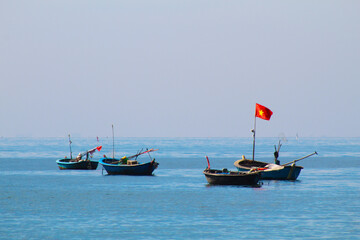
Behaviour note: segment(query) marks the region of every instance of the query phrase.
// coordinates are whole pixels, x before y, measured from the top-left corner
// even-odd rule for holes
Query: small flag
[[[98,150],[99,152],[102,148],[102,146],[99,146],[95,148]]]
[[[256,117],[266,120],[270,120],[271,117],[273,113],[271,110],[261,105],[256,103],[256,107],[255,116]]]

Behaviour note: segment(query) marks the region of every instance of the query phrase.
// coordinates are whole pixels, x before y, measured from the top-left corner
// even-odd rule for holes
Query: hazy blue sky
[[[254,122],[255,103],[259,103],[271,109],[274,113],[270,121],[257,120],[257,137],[282,135],[293,137],[298,133],[299,137],[343,136],[360,137],[360,1],[267,1],[215,0],[153,1],[149,0],[109,1],[24,1],[0,0],[0,81],[1,85],[0,106],[0,136],[67,136],[68,132],[75,136],[111,136],[111,124],[115,125],[116,137],[250,137]]]

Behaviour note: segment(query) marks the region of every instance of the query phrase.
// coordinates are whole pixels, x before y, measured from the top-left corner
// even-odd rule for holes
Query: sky
[[[0,137],[65,137],[69,134],[80,137],[111,136],[113,123],[116,137],[251,137],[256,103],[266,106],[274,112],[270,121],[256,119],[256,137],[360,137],[360,94],[360,1],[318,1],[186,0],[131,0],[25,1],[0,0]]]

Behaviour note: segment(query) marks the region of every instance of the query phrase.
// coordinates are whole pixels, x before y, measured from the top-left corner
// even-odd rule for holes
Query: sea
[[[72,138],[71,150],[73,155],[101,145],[102,150],[93,154],[93,160],[99,160],[103,155],[119,157],[133,155],[139,151],[153,148],[158,150],[149,155],[145,154],[137,159],[143,163],[153,158],[160,163],[153,176],[121,176],[107,175],[100,164],[96,170],[59,170],[55,160],[71,156],[68,138],[15,138],[0,137],[0,239],[360,239],[360,138],[256,138],[255,159],[272,163],[274,159],[273,152],[281,140],[281,146],[279,160],[283,164],[317,151],[318,154],[297,162],[303,169],[296,181],[279,181],[261,180],[259,187],[243,186],[210,186],[202,173],[207,166],[205,155],[209,157],[211,168],[236,170],[233,163],[244,155],[248,158],[252,158],[252,138],[114,138],[110,137],[90,138]]]

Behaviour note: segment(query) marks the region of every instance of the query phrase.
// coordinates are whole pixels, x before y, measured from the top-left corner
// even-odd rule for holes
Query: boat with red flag
[[[255,145],[256,123],[256,118],[261,118],[261,119],[269,121],[273,113],[270,109],[257,103],[256,102],[255,113],[254,129],[251,130],[253,134],[253,148],[252,159],[247,159],[243,155],[242,159],[235,161],[234,164],[237,169],[242,172],[261,171],[261,179],[278,180],[296,180],[300,173],[303,168],[302,166],[297,166],[296,163],[297,162],[304,159],[318,153],[316,151],[313,153],[298,159],[292,161],[285,164],[280,165],[280,161],[278,159],[281,146],[281,142],[280,140],[277,149],[275,145],[274,159],[275,163],[274,164],[255,160]]]

